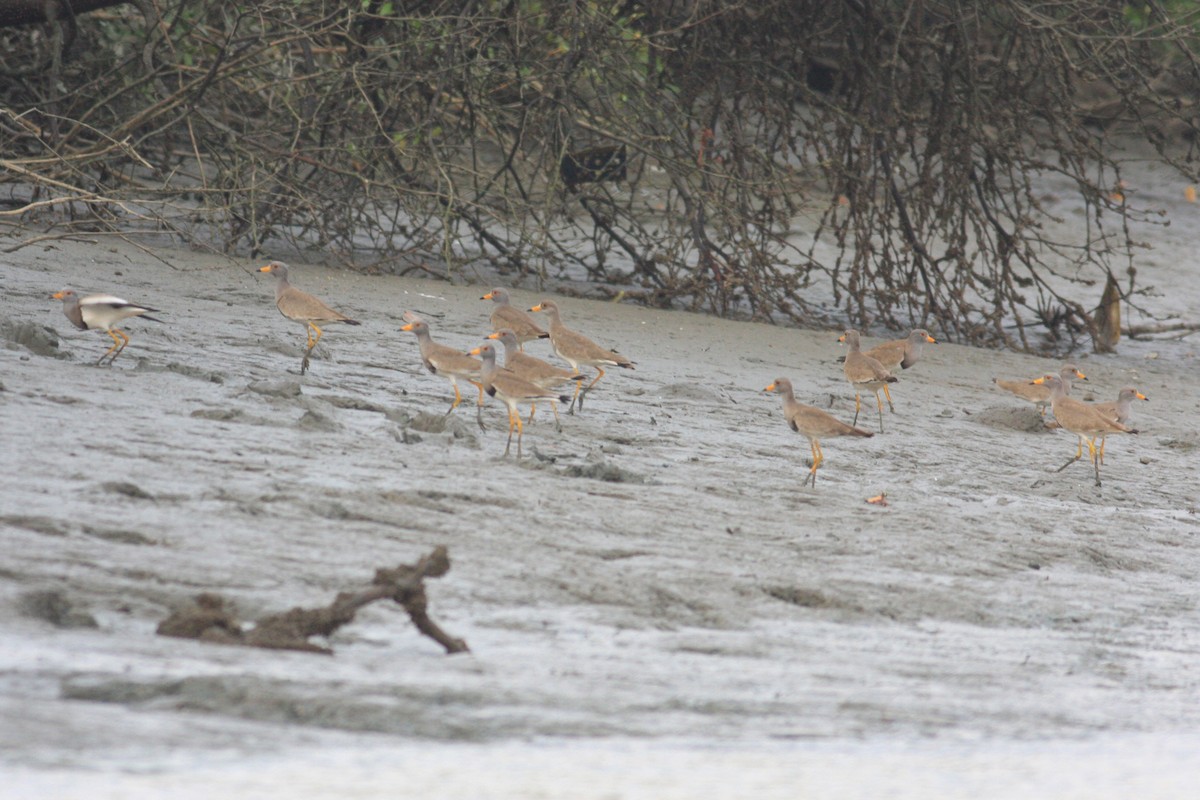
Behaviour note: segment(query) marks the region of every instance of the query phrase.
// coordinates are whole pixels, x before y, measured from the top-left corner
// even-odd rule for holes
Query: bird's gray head
[[[401,331],[409,331],[413,332],[419,336],[423,334],[428,333],[429,329],[428,324],[424,321],[414,316],[409,322],[401,327]]]
[[[510,351],[520,346],[516,335],[511,329],[505,328],[488,335],[487,339],[499,341],[506,349],[506,351]]]
[[[287,264],[281,261],[273,261],[259,268],[258,272],[267,273],[286,281],[288,274],[288,268]]]

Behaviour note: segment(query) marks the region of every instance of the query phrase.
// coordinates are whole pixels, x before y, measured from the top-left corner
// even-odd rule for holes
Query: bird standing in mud
[[[1118,399],[1113,402],[1094,403],[1093,407],[1107,418],[1129,427],[1132,420],[1132,400],[1148,401],[1148,397],[1140,392],[1136,387],[1126,386],[1119,390]],[[1105,439],[1102,435],[1098,454],[1101,466],[1104,462],[1104,453]]]
[[[874,433],[848,425],[822,410],[796,401],[791,380],[784,378],[778,378],[762,391],[777,392],[783,396],[783,414],[789,426],[795,431],[805,436],[809,440],[813,461],[811,469],[802,486],[810,481],[815,489],[816,472],[823,462],[823,454],[819,439],[840,436],[872,437]]]
[[[105,330],[113,340],[113,345],[97,360],[96,365],[103,364],[107,358],[110,366],[121,353],[130,340],[127,334],[115,327],[116,323],[128,318],[139,317],[158,322],[163,321],[149,315],[149,311],[158,313],[158,309],[134,304],[113,295],[99,294],[80,297],[72,289],[64,289],[52,295],[52,299],[63,300],[63,313],[75,327],[82,330]]]
[[[1049,386],[1052,413],[1062,428],[1076,435],[1078,439],[1077,455],[1056,470],[1061,471],[1082,458],[1083,444],[1087,444],[1089,455],[1095,471],[1095,486],[1101,487],[1099,454],[1095,442],[1097,436],[1103,440],[1108,434],[1119,433],[1137,434],[1138,431],[1112,419],[1096,407],[1067,396],[1063,382],[1058,375],[1049,374],[1032,382],[1037,385]]]
[[[513,372],[519,377],[543,389],[549,390],[572,380],[577,381],[584,380],[585,376],[571,370],[563,369],[523,352],[519,349],[518,338],[511,329],[504,328],[499,331],[488,335],[486,338],[500,341],[505,349],[504,363],[503,368]],[[556,426],[561,431],[561,423],[556,405],[550,403],[555,416]],[[531,401],[531,409],[528,422],[532,422],[536,408],[536,402]]]
[[[877,345],[865,351],[864,355],[875,359],[889,372],[894,373],[898,369],[908,369],[915,365],[922,355],[924,344],[929,343],[937,344],[937,340],[924,329],[914,329],[906,339],[893,340]],[[894,414],[894,407],[887,383],[882,387],[890,409]]]
[[[864,391],[873,391],[876,397],[879,415],[879,431],[883,433],[882,412],[882,400],[878,392],[889,384],[898,380],[876,359],[867,355],[861,351],[860,336],[856,330],[847,330],[839,339],[851,348],[845,357],[843,368],[845,377],[855,390],[856,400],[856,412],[852,425],[856,425],[861,406],[860,394]],[[891,405],[889,392],[889,406]]]
[[[495,288],[480,298],[484,300],[492,300],[496,306],[490,317],[493,332],[497,333],[505,329],[511,330],[515,336],[519,349],[526,342],[541,338],[548,338],[549,334],[538,325],[528,313],[511,305],[508,292],[502,288]]]
[[[482,417],[482,412],[484,388],[480,380],[482,365],[481,361],[452,347],[433,341],[427,322],[406,311],[405,318],[411,320],[399,330],[414,333],[417,339],[422,362],[431,374],[441,375],[450,381],[454,390],[454,399],[450,407],[445,413],[447,417],[455,410],[462,400],[457,381],[462,378],[478,388],[479,394],[477,405],[477,423],[481,430],[486,430]]]
[[[497,365],[495,348],[488,342],[468,352],[472,356],[479,356],[481,360],[481,385],[487,394],[498,399],[506,405],[508,410],[508,438],[504,454],[507,458],[510,451],[513,429],[517,429],[518,458],[522,457],[523,426],[517,404],[523,402],[533,402],[539,399],[557,400],[566,404],[569,400],[568,395],[558,395],[554,391],[544,389],[520,377],[515,373]]]
[[[535,312],[546,312],[550,318],[549,333],[552,348],[558,356],[569,363],[575,372],[579,373],[579,365],[595,366],[598,374],[586,388],[581,389],[581,384],[577,384],[568,413],[573,413],[577,403],[581,411],[584,397],[599,381],[606,374],[602,366],[615,366],[634,370],[635,362],[616,352],[602,347],[582,334],[567,327],[562,321],[557,304],[550,300],[545,300],[528,310]]]
[[[316,323],[342,323],[356,326],[362,324],[334,310],[318,298],[300,290],[291,285],[288,278],[288,266],[282,261],[273,261],[257,270],[276,276],[276,306],[285,318],[305,325],[307,337],[307,348],[302,359],[301,375],[305,374],[309,366],[311,353],[324,333]]]
[[[1046,410],[1051,404],[1051,392],[1049,386],[1044,383],[1040,384],[1030,379],[1004,379],[992,377],[992,381],[998,387],[1034,404],[1039,410],[1040,414],[1044,417]],[[1066,364],[1060,369],[1059,376],[1065,394],[1069,395],[1074,380],[1089,380],[1074,364]]]

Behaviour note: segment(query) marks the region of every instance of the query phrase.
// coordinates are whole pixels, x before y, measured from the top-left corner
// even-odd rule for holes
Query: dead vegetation
[[[313,251],[313,258],[443,274],[469,270],[477,259],[504,273],[587,276],[601,290],[650,304],[801,323],[837,315],[853,326],[927,327],[950,340],[1027,348],[1105,341],[1093,313],[1103,287],[1116,285],[1121,303],[1136,302],[1136,247],[1127,222],[1153,214],[1126,188],[1106,137],[1116,131],[1144,139],[1190,177],[1198,67],[1193,48],[1196,9],[1190,4],[1147,4],[1142,11],[1094,0],[1031,5],[1013,0],[982,4],[679,0],[554,4],[525,0],[329,3],[142,0],[67,20],[0,31],[0,147],[4,186],[0,218],[69,233],[150,228],[254,257],[281,243]],[[1079,239],[1053,235],[1039,180],[1062,177],[1084,202]],[[812,287],[834,297],[834,310],[810,305]],[[795,236],[797,218],[816,235]]]
[[[446,549],[439,546],[415,564],[377,570],[370,586],[356,591],[339,593],[330,606],[314,608],[297,608],[261,619],[248,627],[237,619],[231,602],[218,595],[205,593],[196,597],[193,604],[174,612],[157,627],[158,635],[201,640],[214,643],[331,654],[332,650],[308,640],[315,636],[328,637],[341,627],[351,622],[360,608],[373,602],[390,599],[405,608],[418,631],[436,641],[449,654],[468,651],[466,641],[449,636],[428,615],[424,579],[440,577],[448,572],[450,564]]]

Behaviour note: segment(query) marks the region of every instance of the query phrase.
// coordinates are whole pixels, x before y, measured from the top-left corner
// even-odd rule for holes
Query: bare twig
[[[1133,6],[1090,0],[1037,4],[1008,0],[979,4],[716,0],[676,3],[493,4],[458,0],[428,4],[141,0],[106,11],[102,27],[82,17],[68,59],[60,51],[70,30],[1,29],[0,176],[24,202],[0,216],[110,229],[136,223],[244,255],[288,244],[345,263],[360,253],[399,272],[425,269],[444,278],[480,260],[523,274],[581,276],[638,301],[774,320],[810,321],[838,316],[858,326],[929,327],[959,341],[1037,349],[1069,349],[1101,332],[1091,314],[1092,285],[1124,272],[1121,301],[1136,309],[1133,219],[1150,219],[1125,189],[1105,138],[1114,132],[1139,136],[1193,180],[1199,75],[1194,13],[1186,3]],[[560,173],[563,155],[604,147],[622,147],[625,172],[566,184]],[[1044,188],[1048,176],[1074,185],[1082,213],[1070,239],[1052,236]],[[836,308],[817,308],[813,287],[832,295]],[[815,230],[798,231],[796,218],[816,220]],[[64,7],[26,0],[21,7]]]

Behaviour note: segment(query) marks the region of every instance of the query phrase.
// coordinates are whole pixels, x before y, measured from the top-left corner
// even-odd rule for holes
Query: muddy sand
[[[1099,489],[1085,460],[1055,473],[1076,450],[1073,435],[1045,429],[1036,409],[995,389],[992,377],[1036,377],[1061,361],[938,343],[894,385],[882,435],[828,440],[816,487],[802,487],[810,447],[783,423],[779,398],[761,390],[778,376],[792,379],[799,399],[850,421],[855,397],[842,376],[837,330],[800,330],[560,297],[566,323],[634,359],[636,371],[612,369],[558,434],[545,407],[524,434],[525,459],[504,458],[505,410],[489,400],[480,432],[469,400],[445,421],[451,386],[422,368],[414,336],[399,330],[409,309],[429,320],[436,340],[465,349],[481,343],[492,306],[475,286],[293,266],[293,281],[364,324],[328,327],[307,375],[298,374],[304,332],[275,312],[271,281],[250,262],[100,239],[29,246],[6,255],[0,275],[0,430],[6,458],[0,508],[0,766],[8,797],[385,797],[648,797],[942,796],[1179,797],[1200,777],[1200,520],[1196,505],[1200,359],[1193,339],[1123,343],[1118,355],[1074,354],[1089,379],[1074,395],[1104,401],[1133,383],[1151,399],[1135,408],[1138,435],[1111,438]],[[428,583],[431,616],[472,651],[449,657],[394,605],[374,604],[325,641],[333,657],[225,646],[156,636],[157,623],[202,591],[222,594],[246,621],[299,606],[319,606],[365,583],[376,568],[412,562],[439,544],[449,548],[451,572]],[[164,323],[127,322],[132,343],[111,369],[92,366],[109,337],[73,329],[49,294],[64,287],[113,293],[161,310]],[[549,295],[514,286],[514,301],[528,306]],[[878,430],[870,396],[858,425]],[[544,341],[526,349],[552,359]]]

